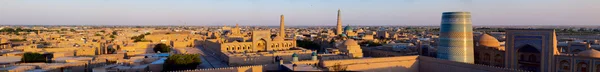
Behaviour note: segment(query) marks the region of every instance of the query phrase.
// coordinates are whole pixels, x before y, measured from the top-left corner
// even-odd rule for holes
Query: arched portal
[[[541,65],[540,63],[541,55],[540,51],[536,48],[530,45],[526,45],[519,48],[518,49],[518,55],[522,56],[518,58],[527,58],[525,59],[519,59],[518,64],[519,69],[535,72],[539,72],[541,71],[540,69]]]
[[[260,39],[257,44],[257,48],[255,49],[259,49],[263,51],[267,51],[266,40],[262,39]]]
[[[587,63],[583,62],[579,62],[577,65],[577,72],[588,72],[588,68]]]

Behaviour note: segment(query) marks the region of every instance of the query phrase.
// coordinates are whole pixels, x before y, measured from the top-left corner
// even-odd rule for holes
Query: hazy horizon
[[[571,25],[584,26],[600,26],[600,6],[595,6],[600,4],[600,0],[526,0],[528,1],[514,0],[483,1],[479,0],[443,0],[433,1],[411,0],[272,0],[203,0],[199,1],[193,0],[122,0],[0,0],[0,25],[126,25],[130,26],[141,25],[152,25],[150,26],[163,25],[208,26],[232,26],[238,23],[242,26],[277,26],[279,23],[279,15],[284,14],[286,18],[286,26],[334,26],[336,22],[336,17],[337,9],[341,9],[343,25],[360,26],[438,26],[440,22],[442,12],[453,11],[467,11],[471,12],[474,26],[533,25],[540,25],[545,26],[550,25],[567,26]]]

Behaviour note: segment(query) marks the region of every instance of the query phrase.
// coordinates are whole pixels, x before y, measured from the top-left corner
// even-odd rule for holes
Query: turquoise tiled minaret
[[[469,63],[474,63],[473,40],[472,28],[470,12],[444,12],[442,15],[442,20],[441,24],[439,40],[437,56],[438,58],[443,59],[460,62]]]

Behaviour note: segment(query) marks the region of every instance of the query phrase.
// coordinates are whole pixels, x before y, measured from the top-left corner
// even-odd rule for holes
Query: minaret
[[[437,53],[437,57],[441,59],[466,63],[474,63],[473,39],[473,38],[471,18],[470,12],[444,12],[442,15],[442,20],[440,29],[439,44]]]
[[[337,20],[337,26],[336,35],[342,34],[342,26],[341,17],[341,13],[340,9],[338,9]]]
[[[281,36],[285,38],[285,34],[286,36],[285,32],[285,28],[284,25],[285,27],[284,22],[284,16],[283,13],[280,17],[280,28],[279,35],[277,36]]]

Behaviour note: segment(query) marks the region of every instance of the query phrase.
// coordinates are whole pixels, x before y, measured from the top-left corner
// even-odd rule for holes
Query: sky
[[[436,26],[440,25],[441,17],[442,12],[457,11],[466,11],[471,12],[473,26],[514,25],[595,25],[600,26],[600,0],[0,0],[0,25],[179,25],[212,26],[234,25],[238,23],[242,26],[275,26],[279,25],[279,15],[285,15],[285,24],[288,26],[334,26],[336,22],[337,9],[341,9],[342,19],[344,25],[358,26],[381,26],[385,25],[402,26]]]

